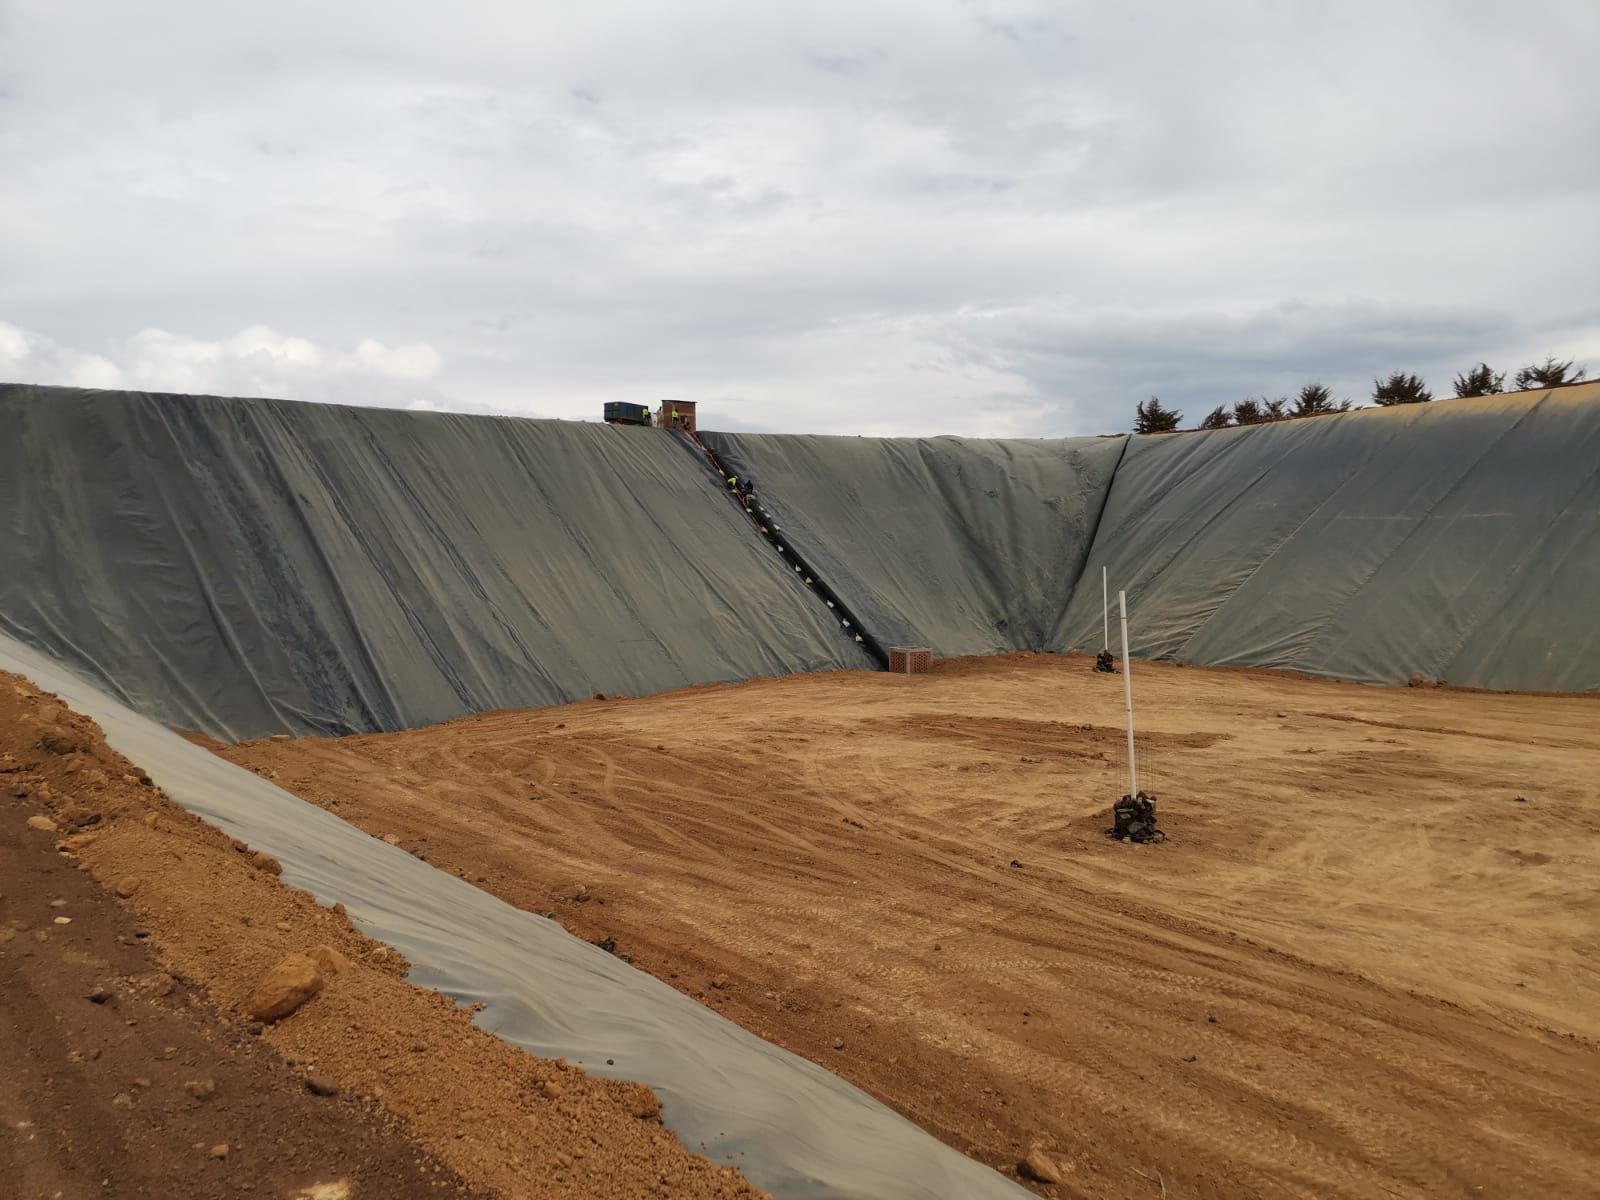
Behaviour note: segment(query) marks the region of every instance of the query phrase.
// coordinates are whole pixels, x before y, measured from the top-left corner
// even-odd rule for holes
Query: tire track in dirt
[[[911,688],[885,676],[809,677],[531,713],[493,714],[391,737],[261,744],[228,752],[378,833],[390,827],[525,909],[550,909],[582,937],[614,936],[641,967],[876,1094],[951,1143],[1005,1169],[1038,1142],[1066,1166],[1057,1196],[1152,1195],[1158,1178],[1173,1197],[1580,1194],[1600,1163],[1600,1052],[1584,1037],[1550,1034],[1539,1014],[1578,1011],[1563,995],[1600,997],[1593,974],[1568,970],[1586,936],[1568,912],[1582,885],[1554,895],[1527,891],[1528,867],[1482,840],[1540,827],[1472,799],[1483,786],[1536,769],[1556,783],[1545,748],[1517,745],[1522,731],[1580,743],[1594,706],[1541,699],[1355,689],[1294,679],[1149,667],[1139,683],[1157,743],[1156,786],[1179,797],[1162,811],[1175,839],[1163,847],[1125,847],[1104,839],[1107,758],[1122,695],[1075,660],[1007,660],[943,667]],[[1375,720],[1443,725],[1408,710],[1447,703],[1465,747],[1483,724],[1511,740],[1437,753],[1439,734],[1373,754],[1366,725],[1307,714],[1350,696]],[[1522,930],[1517,942],[1476,945],[1483,978],[1432,948],[1470,946],[1478,928]],[[1586,817],[1571,834],[1576,864],[1600,862],[1600,834]],[[1564,787],[1600,777],[1600,745],[1571,763]],[[1503,981],[1515,954],[1538,994],[1525,997]],[[1255,817],[1288,805],[1294,822],[1264,827]],[[526,778],[537,773],[550,800],[527,801]],[[1037,712],[1072,712],[1074,722],[1040,721]]]

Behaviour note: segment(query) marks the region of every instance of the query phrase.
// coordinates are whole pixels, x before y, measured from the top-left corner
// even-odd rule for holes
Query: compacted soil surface
[[[1105,837],[1111,799],[1126,787],[1122,680],[1079,658],[1020,656],[941,663],[926,678],[845,672],[481,716],[395,735],[267,741],[217,751],[513,903],[554,917],[756,1031],[851,1079],[941,1137],[1050,1195],[1124,1197],[1518,1197],[1600,1195],[1600,703],[1593,699],[1360,687],[1283,675],[1134,664],[1141,789],[1156,791],[1166,843],[1136,846]]]
[[[402,957],[358,932],[344,915],[281,883],[278,863],[169,803],[143,772],[105,747],[97,726],[18,677],[0,673],[0,1198],[30,1200],[120,1197],[383,1200],[419,1197],[598,1198],[758,1196],[735,1171],[691,1154],[659,1124],[659,1103],[643,1085],[594,1079],[563,1062],[537,1059],[476,1028],[446,997],[405,984]],[[259,1020],[265,978],[295,954],[320,986],[291,1010]]]

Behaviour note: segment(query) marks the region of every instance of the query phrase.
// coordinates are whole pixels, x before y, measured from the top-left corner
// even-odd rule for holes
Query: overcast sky
[[[1251,393],[1281,394],[1316,376],[1360,401],[1377,371],[1416,369],[1447,394],[1451,373],[1483,357],[1503,369],[1552,352],[1600,368],[1600,6],[1593,0],[1050,4],[1018,0],[465,2],[0,0],[0,379],[594,418],[604,400],[698,399],[710,427],[846,433],[1052,435],[1126,429],[1135,402],[1155,393],[1190,416]]]

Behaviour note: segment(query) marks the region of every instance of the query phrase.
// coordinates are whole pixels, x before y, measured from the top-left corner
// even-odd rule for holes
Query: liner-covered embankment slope
[[[1133,438],[1118,469],[1083,575],[1054,643],[1058,649],[1092,651],[1100,642],[1100,567],[1108,566],[1113,588],[1127,588],[1133,653],[1205,664],[1288,668],[1348,680],[1393,684],[1416,676],[1499,690],[1600,691],[1600,383],[1545,391],[1412,405],[1239,429]]]
[[[701,438],[739,475],[753,479],[760,499],[795,545],[881,643],[929,644],[943,657],[1047,648],[1073,585],[1079,575],[1125,439],[986,440],[961,438],[903,439],[702,433]]]
[[[491,708],[561,703],[597,693],[643,694],[701,683],[870,664],[747,525],[683,442],[659,433],[599,425],[170,395],[0,385],[0,628],[50,653],[156,719],[233,740],[285,730],[333,733],[408,728]]]

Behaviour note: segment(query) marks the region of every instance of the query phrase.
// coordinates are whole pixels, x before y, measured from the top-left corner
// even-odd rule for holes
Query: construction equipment
[[[644,405],[625,402],[606,402],[604,406],[604,421],[609,424],[643,426],[653,425],[650,410]]]

